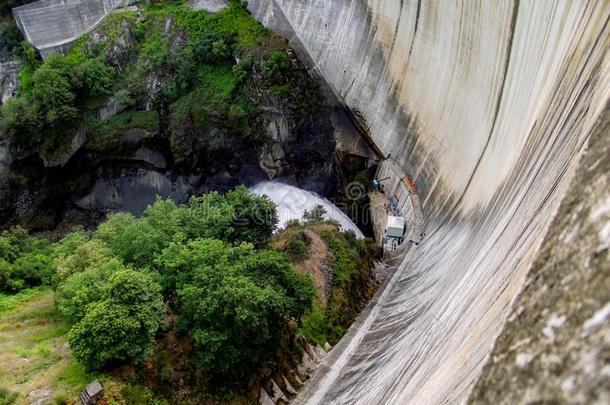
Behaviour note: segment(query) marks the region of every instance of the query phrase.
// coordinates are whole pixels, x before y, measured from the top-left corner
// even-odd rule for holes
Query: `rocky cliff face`
[[[376,145],[414,178],[423,204],[427,237],[424,244],[406,254],[393,277],[343,352],[330,356],[334,363],[316,376],[296,402],[383,403],[450,403],[465,400],[482,368],[532,264],[539,253],[539,245],[561,201],[594,126],[609,98],[610,68],[606,53],[610,45],[610,5],[606,2],[427,2],[412,0],[323,1],[251,0],[249,8],[261,22],[285,34],[368,129]]]
[[[19,71],[21,67],[21,63],[18,61],[8,61],[0,63],[0,105],[4,104],[9,98],[13,97],[18,87],[18,81]]]
[[[109,211],[126,210],[138,215],[159,196],[182,202],[192,195],[213,190],[226,190],[240,184],[251,185],[262,180],[279,179],[324,194],[335,188],[334,158],[335,146],[332,112],[319,88],[282,38],[265,34],[259,48],[248,49],[251,54],[234,56],[252,60],[241,83],[236,83],[231,63],[199,66],[201,79],[191,78],[191,82],[207,80],[207,87],[202,86],[181,97],[174,96],[171,102],[164,101],[175,70],[170,63],[162,63],[150,72],[142,75],[140,67],[147,62],[140,52],[151,38],[162,38],[155,45],[155,52],[169,60],[183,51],[189,40],[184,30],[177,25],[171,16],[127,13],[115,15],[82,40],[73,51],[81,58],[100,58],[117,71],[115,80],[121,84],[102,100],[90,100],[93,107],[85,110],[71,129],[62,128],[61,144],[48,146],[43,135],[42,141],[14,142],[7,138],[19,138],[19,134],[3,134],[0,146],[0,222],[4,227],[19,224],[31,230],[45,230],[64,225],[95,223]],[[287,64],[278,81],[273,83],[261,73],[261,65],[272,52],[280,53]],[[145,26],[149,35],[137,37],[137,30]],[[255,24],[243,9],[242,14]]]

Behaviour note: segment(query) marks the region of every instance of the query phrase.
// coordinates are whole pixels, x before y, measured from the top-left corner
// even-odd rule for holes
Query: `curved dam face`
[[[597,119],[605,111],[610,95],[610,3],[606,1],[457,1],[387,0],[250,0],[249,7],[257,19],[289,37],[341,100],[360,118],[377,147],[414,179],[423,207],[426,239],[403,254],[396,271],[369,309],[331,354],[327,365],[312,379],[296,401],[306,403],[453,403],[466,400],[508,315],[511,306],[536,255],[545,232],[562,199]]]

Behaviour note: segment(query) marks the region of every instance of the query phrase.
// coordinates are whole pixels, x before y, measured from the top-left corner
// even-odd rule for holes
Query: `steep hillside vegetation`
[[[270,375],[286,376],[296,388],[308,376],[298,375],[302,353],[309,343],[326,347],[337,342],[376,288],[369,275],[377,249],[348,232],[341,232],[335,223],[322,221],[319,209],[305,215],[305,223],[295,222],[272,239],[278,219],[273,203],[266,197],[254,197],[242,186],[225,194],[213,193],[191,198],[184,206],[177,206],[170,200],[158,200],[138,219],[127,213],[113,214],[92,233],[76,230],[55,243],[29,236],[19,227],[0,235],[0,306],[3,316],[0,365],[3,371],[0,386],[7,403],[26,401],[39,394],[68,402],[88,380],[99,377],[108,389],[107,398],[123,403],[160,403],[245,402],[258,399],[259,387],[264,386]]]
[[[80,39],[66,56],[53,55],[43,62],[29,57],[21,74],[19,95],[0,110],[0,131],[2,144],[0,199],[2,203],[1,224],[21,224],[30,229],[50,229],[61,223],[90,223],[99,220],[99,211],[125,209],[138,214],[159,194],[184,202],[190,195],[214,189],[226,190],[238,184],[278,177],[286,177],[306,188],[325,193],[333,188],[332,155],[335,147],[329,109],[317,86],[283,40],[256,23],[238,2],[215,14],[193,10],[179,2],[170,3],[110,15],[94,32]],[[145,191],[128,194],[139,187]]]

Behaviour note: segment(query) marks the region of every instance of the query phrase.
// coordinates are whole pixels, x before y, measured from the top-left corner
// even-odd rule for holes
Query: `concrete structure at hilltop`
[[[95,28],[112,10],[129,2],[129,0],[41,0],[12,9],[13,15],[26,40],[39,50],[43,58],[54,52],[65,52],[73,42],[81,36]]]
[[[249,0],[249,8],[259,21],[284,35],[354,113],[384,155],[389,155],[414,179],[423,208],[425,242],[405,252],[393,276],[343,340],[334,348],[321,368],[297,398],[296,403],[405,404],[461,403],[468,398],[511,311],[512,304],[522,288],[533,263],[553,248],[539,249],[567,192],[583,154],[600,118],[607,112],[610,95],[610,2],[605,1],[335,0]],[[610,388],[596,383],[610,367],[603,361],[603,346],[578,349],[587,355],[587,373],[566,377],[565,390],[542,389],[544,376],[556,363],[537,362],[537,352],[529,353],[530,369],[527,392],[514,387],[510,403],[573,401],[577,392],[582,403],[610,394]],[[573,305],[584,311],[566,320],[566,314],[541,312],[530,330],[522,331],[519,352],[528,353],[528,341],[565,334],[578,345],[582,321],[596,314],[597,327],[610,333],[609,291],[600,283],[585,284]],[[577,222],[583,222],[602,248],[595,255],[603,255],[607,280],[610,208],[594,208],[595,216],[586,216],[587,201]],[[482,387],[502,393],[516,375],[498,373],[507,383],[492,378]],[[599,260],[584,260],[574,271],[588,272]],[[562,288],[551,272],[542,288]],[[610,176],[598,164],[592,184]],[[568,351],[552,358],[580,364]],[[598,199],[610,202],[609,188]],[[515,352],[503,358],[514,366]],[[583,244],[590,243],[579,237],[570,244]]]

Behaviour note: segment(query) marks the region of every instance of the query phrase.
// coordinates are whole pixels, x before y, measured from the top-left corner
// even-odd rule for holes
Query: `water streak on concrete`
[[[345,339],[331,352],[325,364],[295,401],[299,403],[426,404],[464,402],[478,376],[538,250],[542,238],[566,191],[595,123],[610,98],[610,3],[606,1],[480,1],[351,0],[250,0],[249,7],[258,20],[289,37],[295,47],[362,122],[376,145],[414,179],[423,208],[427,236],[422,245],[405,250],[393,277]]]

